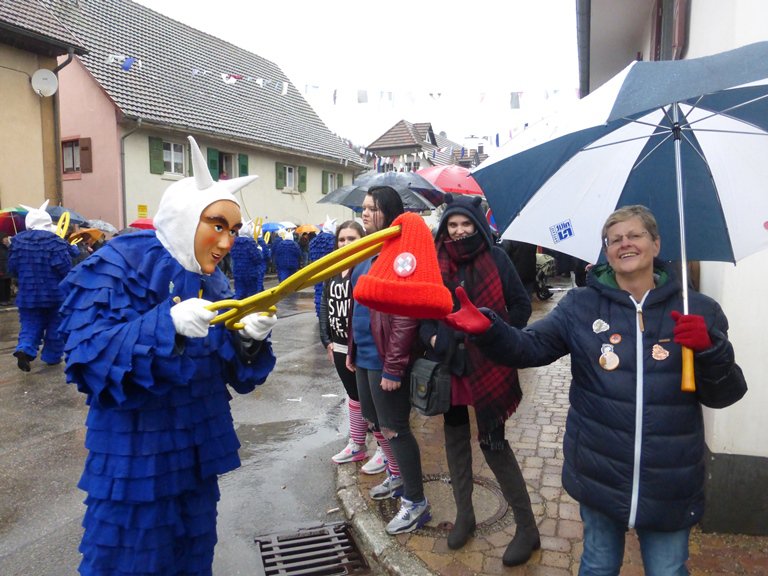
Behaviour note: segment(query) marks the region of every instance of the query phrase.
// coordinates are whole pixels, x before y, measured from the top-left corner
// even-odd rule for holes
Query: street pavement
[[[525,575],[548,576],[577,575],[582,551],[582,528],[578,505],[561,486],[562,446],[568,405],[570,362],[568,356],[548,366],[520,371],[524,398],[515,415],[506,423],[506,435],[523,470],[541,535],[542,548],[524,566],[509,568],[503,566],[501,558],[515,531],[514,520],[482,455],[477,442],[473,440],[474,502],[478,523],[477,535],[460,551],[447,549],[446,535],[456,514],[448,478],[441,417],[422,417],[414,412],[411,419],[413,431],[420,445],[426,494],[432,505],[432,520],[424,527],[412,533],[393,537],[387,535],[384,527],[397,511],[397,500],[372,501],[367,491],[384,477],[359,474],[360,463],[339,466],[337,476],[338,494],[345,514],[357,532],[362,546],[374,556],[388,575],[411,576],[438,574],[446,576]],[[692,576],[715,575],[767,575],[768,571],[768,537],[705,533],[695,528],[691,538],[689,569]],[[629,531],[621,576],[642,576],[643,570],[639,547],[634,531]],[[544,303],[534,299],[532,322],[552,309],[570,286],[566,279],[554,279],[555,296]]]

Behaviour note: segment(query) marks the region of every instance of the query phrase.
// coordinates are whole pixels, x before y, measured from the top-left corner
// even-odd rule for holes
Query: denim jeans
[[[584,550],[582,555],[579,576],[618,576],[623,562],[626,527],[594,509],[581,504],[580,509],[583,522],[584,540]],[[689,573],[685,565],[689,554],[688,548],[690,529],[686,528],[675,532],[665,532],[642,529],[636,529],[639,541],[646,576],[688,576]]]

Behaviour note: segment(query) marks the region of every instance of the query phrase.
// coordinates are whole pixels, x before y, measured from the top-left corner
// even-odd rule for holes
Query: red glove
[[[490,328],[491,324],[490,320],[470,301],[463,287],[460,286],[456,288],[455,292],[459,300],[460,307],[457,311],[450,314],[444,318],[444,322],[449,326],[455,330],[464,332],[470,334],[480,334],[486,331]]]
[[[684,315],[677,311],[672,311],[670,315],[676,324],[673,330],[675,342],[698,352],[706,350],[712,347],[712,342],[708,333],[707,327],[703,316],[692,314]]]

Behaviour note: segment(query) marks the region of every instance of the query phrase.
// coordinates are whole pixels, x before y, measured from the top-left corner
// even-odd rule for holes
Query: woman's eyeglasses
[[[625,237],[629,242],[636,242],[649,234],[648,231],[643,231],[641,232],[631,232],[627,234],[621,235],[616,235],[609,237],[604,238],[603,242],[608,248],[620,245]]]

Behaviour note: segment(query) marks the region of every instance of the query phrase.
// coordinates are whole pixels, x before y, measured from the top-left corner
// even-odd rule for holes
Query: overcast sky
[[[562,100],[575,98],[578,82],[574,0],[443,1],[393,0],[373,3],[362,0],[259,0],[218,0],[202,3],[185,0],[136,0],[150,8],[276,62],[333,132],[367,146],[398,121],[431,122],[434,129],[461,143],[470,135],[492,137],[499,133],[501,144],[525,122],[537,121]],[[519,92],[519,108],[513,108],[514,92]]]

